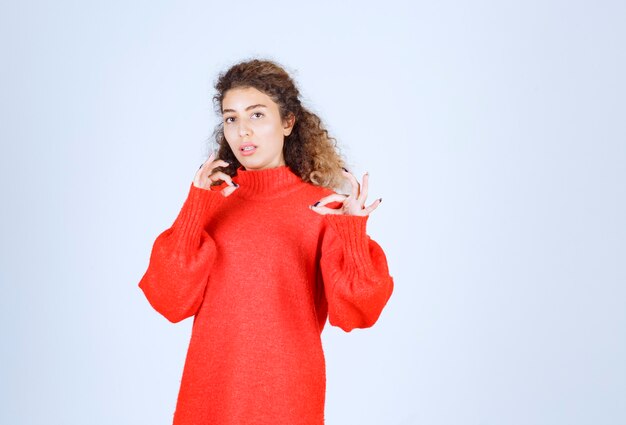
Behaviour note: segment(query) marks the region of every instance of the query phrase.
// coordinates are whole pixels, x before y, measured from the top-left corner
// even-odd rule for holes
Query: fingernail
[[[200,169],[202,166],[203,164],[204,166],[204,163],[200,165],[198,169]]]
[[[320,204],[320,201],[319,201],[314,204],[312,205],[316,207],[317,206]]]
[[[344,171],[349,172],[346,168],[342,167],[342,168]]]
[[[238,188],[239,186],[236,182],[232,182],[233,186]]]
[[[382,198],[383,197],[379,198],[379,202],[382,202]]]

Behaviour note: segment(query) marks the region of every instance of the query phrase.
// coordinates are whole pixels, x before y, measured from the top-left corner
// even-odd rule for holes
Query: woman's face
[[[225,138],[235,156],[245,169],[251,169],[258,170],[285,165],[283,154],[284,137],[292,132],[294,121],[292,116],[288,123],[281,121],[278,105],[266,94],[254,88],[236,88],[228,90],[223,98],[222,109]]]

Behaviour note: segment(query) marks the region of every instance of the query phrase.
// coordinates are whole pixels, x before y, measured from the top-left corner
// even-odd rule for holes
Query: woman
[[[380,205],[380,198],[365,208],[368,183],[367,172],[361,184],[350,174],[318,117],[301,105],[297,88],[288,74],[275,62],[254,59],[236,64],[218,77],[214,101],[223,119],[214,132],[220,150],[200,166],[189,188],[188,196],[172,226],[155,239],[148,268],[139,284],[150,304],[173,324],[194,315],[192,332],[174,415],[174,424],[323,424],[326,381],[321,333],[326,321],[347,331],[370,327],[377,321],[394,288],[383,249],[365,233],[368,216]],[[347,179],[351,185],[350,194],[340,194],[332,190]]]

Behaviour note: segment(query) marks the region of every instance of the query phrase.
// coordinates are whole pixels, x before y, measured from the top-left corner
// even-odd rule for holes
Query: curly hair
[[[335,138],[331,137],[319,117],[302,105],[299,91],[293,80],[283,67],[271,60],[251,59],[237,63],[224,72],[220,73],[214,85],[216,91],[213,100],[216,113],[221,117],[223,100],[228,90],[236,88],[255,88],[270,97],[278,105],[281,121],[293,114],[296,117],[292,132],[284,139],[283,154],[286,165],[306,182],[334,190],[341,189],[346,182],[341,170],[347,167]],[[219,158],[227,161],[231,165],[219,168],[230,176],[234,176],[241,165],[232,151],[224,136],[224,124],[222,120],[215,128],[212,136],[217,144]]]

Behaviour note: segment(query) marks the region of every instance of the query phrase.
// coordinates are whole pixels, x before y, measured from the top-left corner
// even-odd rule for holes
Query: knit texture
[[[263,170],[245,170],[241,166],[233,180],[241,186],[226,198],[219,191],[226,183],[208,190],[191,185],[187,198],[172,226],[158,235],[153,245],[148,267],[139,285],[152,307],[174,324],[194,315],[192,330],[173,419],[174,425],[235,424],[324,425],[326,373],[321,334],[326,321],[348,332],[353,329],[370,327],[377,321],[393,290],[393,281],[383,249],[365,233],[368,216],[320,215],[308,207],[334,191],[305,182],[285,165]],[[326,206],[334,208],[342,204],[334,202]]]

